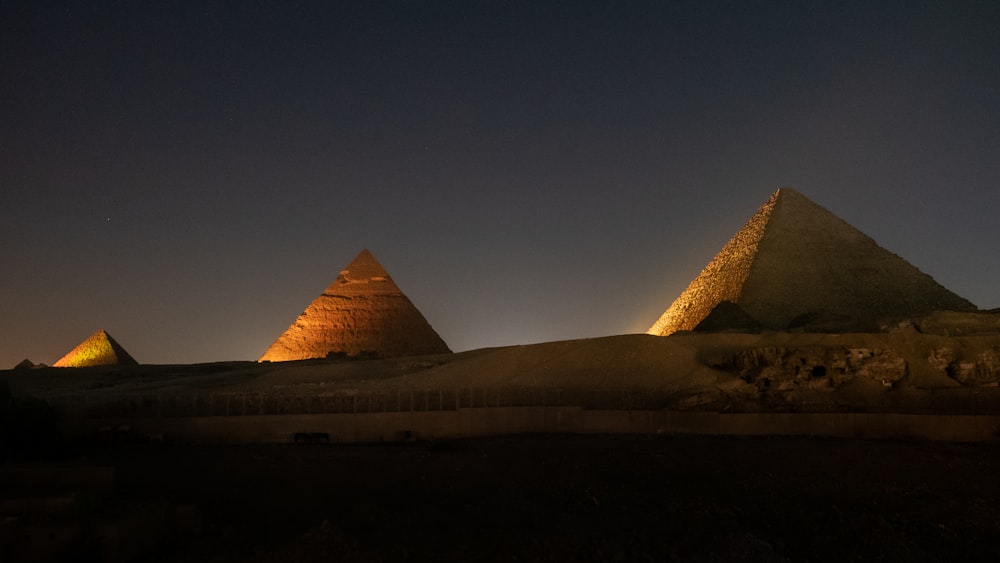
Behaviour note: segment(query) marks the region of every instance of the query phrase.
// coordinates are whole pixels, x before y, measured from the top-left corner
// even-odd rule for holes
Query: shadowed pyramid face
[[[846,329],[865,330],[877,327],[880,322],[926,314],[935,310],[976,311],[975,306],[936,283],[933,279],[899,257],[877,245],[872,239],[794,190],[785,188],[777,191],[737,233],[649,330],[648,334],[665,335],[682,330],[692,330],[724,300],[736,304],[765,329],[784,330],[799,319],[819,315],[841,319]]]
[[[104,330],[98,330],[68,353],[53,364],[53,367],[83,367],[101,365],[137,365],[136,361]]]
[[[381,265],[368,250],[363,250],[322,294],[314,300],[298,318],[266,351],[258,361],[285,361],[327,357],[333,355],[391,357],[451,352],[447,346],[412,303],[401,291]]]

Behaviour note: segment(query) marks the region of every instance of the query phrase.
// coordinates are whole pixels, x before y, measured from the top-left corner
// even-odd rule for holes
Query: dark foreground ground
[[[290,445],[213,448],[182,446],[135,446],[95,453],[89,461],[116,465],[116,494],[120,499],[157,497],[181,505],[195,504],[202,523],[200,531],[169,542],[142,561],[269,562],[314,561],[936,561],[1000,561],[1000,445],[800,439],[747,439],[686,437],[578,436],[511,437],[385,446]]]

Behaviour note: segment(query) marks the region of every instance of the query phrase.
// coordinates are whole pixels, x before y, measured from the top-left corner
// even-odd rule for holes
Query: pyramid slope
[[[82,367],[102,365],[136,365],[139,363],[103,329],[97,331],[90,336],[53,364],[53,367]]]
[[[777,191],[719,253],[650,329],[648,334],[665,335],[682,330],[692,330],[722,301],[727,300],[737,304],[766,329],[779,330],[787,328],[793,320],[817,313],[851,319],[853,328],[863,330],[874,329],[883,321],[926,314],[936,310],[975,311],[975,305],[944,288],[927,275],[898,256],[879,246],[874,240],[796,191],[785,187]]]
[[[366,249],[361,252],[323,293],[313,301],[287,330],[268,348],[258,361],[286,361],[328,357],[332,355],[392,357],[442,353],[449,353],[450,349],[406,296],[402,292],[374,256]]]

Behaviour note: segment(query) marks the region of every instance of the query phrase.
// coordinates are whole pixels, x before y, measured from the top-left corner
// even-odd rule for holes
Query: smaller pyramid
[[[717,304],[708,315],[695,326],[694,332],[710,333],[721,332],[733,332],[756,333],[761,332],[761,324],[738,305],[730,301],[724,300]]]
[[[82,367],[102,365],[137,365],[138,363],[126,350],[103,329],[94,333],[53,364],[53,367]]]
[[[37,366],[29,359],[26,358],[19,363],[12,369],[17,370],[26,370],[35,368]]]
[[[373,255],[366,248],[345,268],[328,288],[314,300],[286,331],[268,348],[258,361],[285,361],[332,357],[382,358],[444,353],[450,353],[449,348],[410,300],[406,297]]]

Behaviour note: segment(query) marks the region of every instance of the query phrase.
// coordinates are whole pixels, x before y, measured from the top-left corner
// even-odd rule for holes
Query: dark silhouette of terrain
[[[1000,555],[1000,452],[994,445],[778,438],[754,439],[688,437],[536,435],[500,438],[372,446],[287,445],[213,448],[184,446],[138,446],[106,450],[90,459],[114,464],[119,497],[164,498],[178,506],[195,507],[198,525],[158,547],[143,561],[572,561],[835,561],[858,560],[917,561],[996,560]]]

